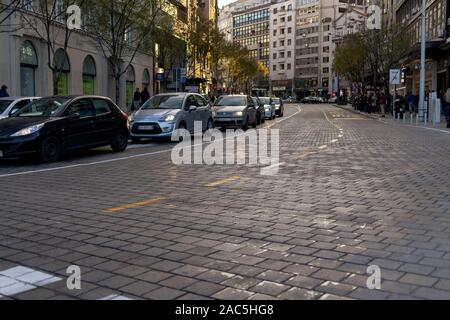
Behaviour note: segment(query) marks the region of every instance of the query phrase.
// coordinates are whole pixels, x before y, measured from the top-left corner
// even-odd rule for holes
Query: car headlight
[[[44,125],[45,124],[37,124],[39,125],[35,125],[22,129],[11,135],[11,137],[18,137],[23,136],[30,135],[40,130]]]
[[[234,112],[234,115],[237,116],[242,116],[243,114],[243,112],[242,111],[241,111]]]
[[[167,115],[167,116],[161,119],[161,121],[167,122],[172,121],[175,119],[175,115]]]

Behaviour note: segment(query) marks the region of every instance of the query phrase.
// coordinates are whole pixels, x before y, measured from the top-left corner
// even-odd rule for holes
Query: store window
[[[83,83],[83,94],[87,95],[91,95],[95,93],[95,85],[96,71],[96,67],[95,62],[92,56],[88,55],[85,59],[83,65],[83,73],[82,77]]]
[[[37,55],[35,49],[33,45],[30,41],[24,41],[20,50],[20,73],[21,95],[24,96],[35,96],[35,71],[38,66],[38,60]]]
[[[69,95],[69,82],[70,64],[69,59],[66,53],[63,49],[59,49],[55,52],[54,59],[54,68],[57,70],[54,76],[58,76],[57,87],[57,92],[54,94],[61,95]]]

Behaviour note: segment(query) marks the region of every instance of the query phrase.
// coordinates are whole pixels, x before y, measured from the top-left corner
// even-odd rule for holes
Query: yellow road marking
[[[148,205],[153,204],[166,199],[167,198],[162,196],[159,196],[146,200],[130,203],[120,206],[110,208],[103,210],[106,212],[112,213],[125,210],[128,209],[139,207]]]
[[[213,187],[221,185],[234,181],[238,180],[242,177],[238,176],[231,176],[231,177],[219,180],[216,181],[205,185],[207,187]]]

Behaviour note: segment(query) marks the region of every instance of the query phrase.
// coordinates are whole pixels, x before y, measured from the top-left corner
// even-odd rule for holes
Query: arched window
[[[38,66],[38,60],[36,52],[34,47],[32,43],[28,41],[24,41],[20,49],[20,72],[21,94],[23,96],[35,96],[35,70]]]
[[[95,87],[96,67],[95,62],[92,56],[88,55],[84,60],[83,67],[83,73],[82,77],[83,83],[83,94],[87,95],[91,95],[95,93]]]
[[[142,86],[143,90],[144,88],[148,88],[150,84],[150,75],[148,69],[144,69],[142,79]]]
[[[130,107],[133,101],[134,90],[135,82],[135,72],[133,66],[130,65],[127,69],[126,76],[126,105]]]
[[[59,76],[57,86],[57,95],[69,95],[69,83],[70,63],[69,59],[66,53],[63,49],[59,49],[55,52],[54,59],[54,67],[56,72]]]

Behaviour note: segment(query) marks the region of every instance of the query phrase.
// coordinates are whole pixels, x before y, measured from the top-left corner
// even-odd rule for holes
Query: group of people
[[[353,108],[362,112],[371,113],[375,113],[380,112],[382,117],[385,117],[387,112],[392,112],[392,97],[387,95],[383,92],[379,93],[373,92],[367,92],[366,94],[362,93],[355,94],[352,100],[352,104]],[[399,94],[395,94],[394,105],[397,114],[398,110],[404,110],[401,112],[407,111],[412,114],[418,112],[419,99],[419,95],[408,92],[405,97]],[[447,128],[450,128],[450,88],[448,88],[445,93],[441,92],[437,95],[441,100],[442,108],[447,124]],[[428,97],[429,92],[426,96]]]
[[[136,88],[136,90],[134,93],[133,102],[131,106],[131,111],[134,111],[138,109],[146,102],[150,99],[150,94],[147,88],[146,86],[141,93],[140,88]]]

